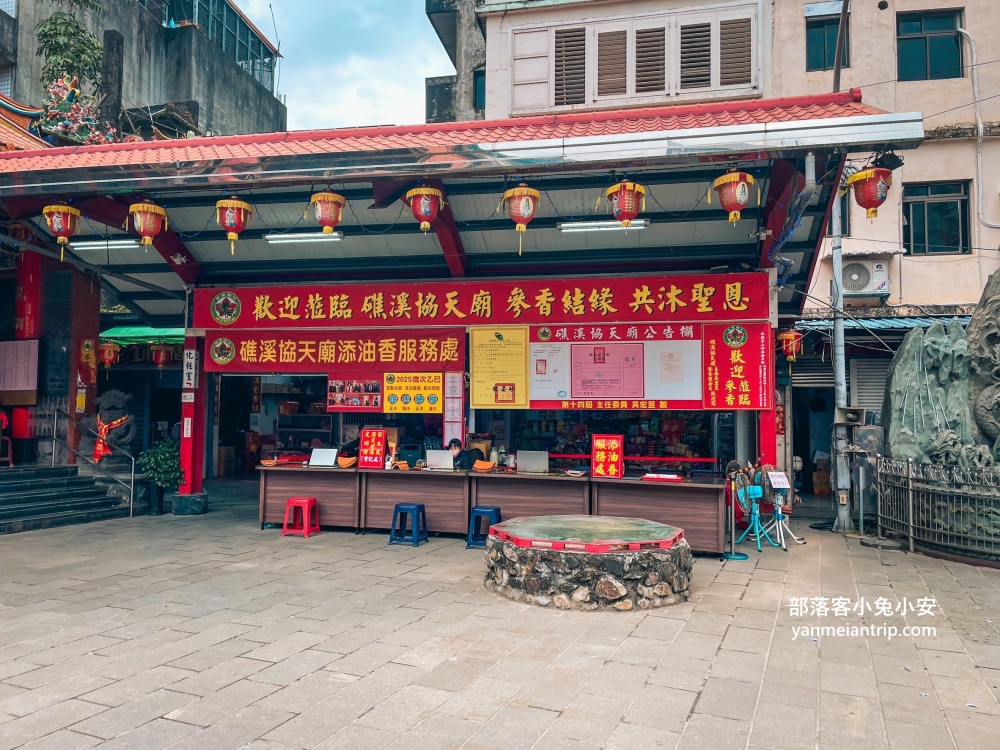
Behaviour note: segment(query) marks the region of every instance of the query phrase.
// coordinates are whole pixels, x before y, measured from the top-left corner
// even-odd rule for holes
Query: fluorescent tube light
[[[629,227],[622,227],[619,221],[615,220],[582,222],[561,222],[557,224],[558,230],[564,232],[618,231],[625,231],[646,229],[649,225],[649,220],[645,219],[634,219]]]
[[[326,233],[316,232],[309,232],[307,233],[280,233],[264,235],[263,239],[272,244],[281,244],[323,242],[339,241],[343,239],[343,232]]]
[[[127,239],[114,239],[95,241],[70,242],[70,246],[75,250],[131,249],[137,248],[141,245],[137,239]]]

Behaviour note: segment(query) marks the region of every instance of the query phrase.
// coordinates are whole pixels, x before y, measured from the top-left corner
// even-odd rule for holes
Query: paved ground
[[[213,513],[200,518],[146,517],[0,537],[0,748],[171,748],[187,750],[314,748],[518,748],[582,750],[589,748],[908,748],[997,749],[1000,735],[1000,572],[867,548],[828,532],[804,531],[809,543],[788,553],[770,549],[742,564],[699,558],[694,572],[695,594],[689,603],[649,613],[566,613],[516,605],[483,591],[481,555],[453,539],[435,539],[418,549],[385,545],[385,536],[329,532],[305,541],[256,526],[255,484],[231,483],[214,489]],[[937,626],[936,638],[792,637],[793,625],[860,623],[859,616],[792,616],[791,597],[819,597],[913,602],[929,594],[943,610],[935,616],[906,615],[906,623]],[[904,616],[867,620],[902,627]]]

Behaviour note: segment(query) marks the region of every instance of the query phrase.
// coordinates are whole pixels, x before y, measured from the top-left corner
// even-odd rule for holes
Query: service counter
[[[550,515],[590,514],[589,477],[519,474],[511,473],[470,474],[472,506],[500,506],[503,520],[519,517]]]
[[[305,468],[298,465],[257,466],[260,476],[260,499],[259,520],[262,528],[265,523],[282,524],[287,498],[299,496],[315,497],[318,503],[321,526],[359,527],[359,502],[361,475],[356,469],[328,468]]]
[[[698,481],[660,482],[626,478],[622,479],[590,478],[592,512],[596,515],[638,518],[682,528],[686,539],[693,550],[701,552],[722,553],[724,549],[725,535],[725,482]]]
[[[469,515],[469,476],[467,472],[408,471],[394,470],[363,469],[358,472],[362,478],[360,497],[361,529],[390,529],[394,506],[398,503],[424,503],[429,532],[445,532],[465,535],[468,529]]]

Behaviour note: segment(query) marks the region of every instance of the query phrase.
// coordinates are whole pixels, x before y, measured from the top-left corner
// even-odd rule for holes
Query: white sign
[[[191,418],[188,417],[183,419],[183,437],[187,439],[191,437],[192,422]]]
[[[773,489],[790,489],[790,485],[787,476],[784,472],[776,471],[767,472],[769,480]]]
[[[182,389],[197,389],[198,385],[198,364],[197,351],[190,349],[185,349],[183,359],[183,368]]]
[[[191,392],[182,392],[181,397],[181,403],[195,403],[195,394]]]

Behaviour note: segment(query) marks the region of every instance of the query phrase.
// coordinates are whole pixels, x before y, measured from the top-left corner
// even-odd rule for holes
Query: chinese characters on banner
[[[388,373],[384,375],[385,413],[443,413],[443,373]]]
[[[386,429],[361,429],[359,439],[359,448],[357,465],[359,469],[384,469],[386,453]]]
[[[260,377],[253,377],[251,380],[251,397],[250,412],[258,415],[261,411],[262,391],[262,382]]]
[[[182,385],[182,389],[197,389],[198,385],[198,354],[196,350],[190,349],[185,349],[183,354]]]
[[[348,331],[281,331],[269,332],[237,330],[207,333],[205,371],[215,372],[257,374],[261,373],[330,374],[361,379],[380,379],[386,371],[427,371],[431,365],[436,371],[464,371],[466,333],[464,329],[408,330],[404,331],[369,329]]]
[[[397,327],[455,325],[461,326],[596,323],[635,323],[726,320],[768,320],[769,311],[768,276],[762,272],[728,274],[553,280],[399,283],[372,285],[345,284],[260,287],[228,289],[195,289],[194,328],[315,328],[362,327],[373,323]]]
[[[591,440],[591,477],[622,478],[624,471],[624,435],[614,435],[594,434]]]
[[[330,378],[328,382],[327,401],[327,412],[382,412],[382,380],[343,380]]]
[[[773,352],[774,348],[771,327],[765,323],[754,324],[704,325],[704,408],[714,410],[767,410],[771,408],[772,392]]]
[[[470,404],[474,408],[528,408],[529,331],[528,327],[504,327],[488,328],[483,327],[470,329],[470,354],[471,388]]]

